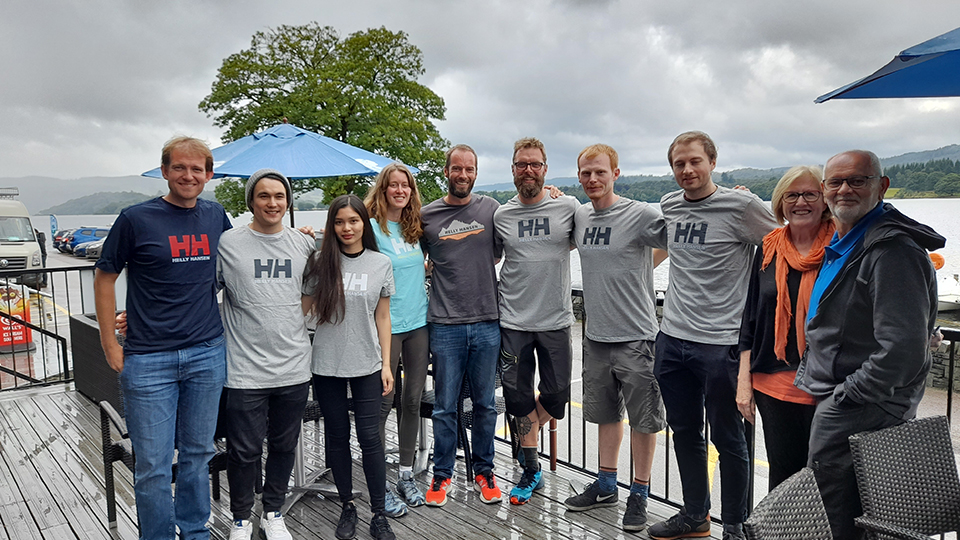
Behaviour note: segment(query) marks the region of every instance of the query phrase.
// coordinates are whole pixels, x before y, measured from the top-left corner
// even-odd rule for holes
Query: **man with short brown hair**
[[[119,373],[127,424],[136,457],[135,488],[137,511],[142,539],[172,540],[178,527],[181,539],[209,540],[210,488],[208,462],[214,454],[213,438],[225,373],[225,351],[223,331],[216,298],[215,263],[220,235],[232,226],[221,204],[198,197],[213,174],[212,154],[203,142],[186,136],[169,140],[162,152],[161,171],[168,184],[168,194],[124,209],[116,220],[97,263],[94,285],[101,342],[108,365]],[[123,348],[115,337],[116,281],[125,268],[127,272],[127,332]],[[175,446],[178,466],[175,499],[170,490]]]
[[[704,436],[704,415],[710,426],[711,440],[719,453],[724,540],[743,539],[742,523],[747,516],[747,488],[749,480],[749,460],[743,424],[735,399],[739,360],[738,350],[739,330],[748,287],[749,267],[756,246],[777,224],[767,204],[751,192],[720,187],[711,180],[717,157],[716,146],[706,133],[695,131],[680,134],[669,147],[668,159],[680,190],[664,195],[661,200],[671,264],[660,332],[656,341],[656,373],[673,436],[685,505],[678,514],[649,528],[651,538],[664,539],[710,536],[710,491],[707,468],[707,445]]]

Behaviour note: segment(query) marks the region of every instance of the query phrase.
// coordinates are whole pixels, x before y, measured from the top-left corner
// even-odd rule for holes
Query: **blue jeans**
[[[214,437],[221,393],[225,378],[225,347],[223,335],[212,340],[184,349],[164,352],[126,355],[120,379],[124,397],[126,420],[136,458],[135,483],[136,504],[142,539],[172,540],[175,536],[175,525],[180,528],[181,538],[188,540],[209,539],[209,531],[205,526],[210,514],[210,488],[208,464],[215,452]],[[175,497],[171,497],[170,489],[175,445],[178,450],[178,470]]]
[[[457,445],[457,408],[464,377],[470,385],[473,406],[472,447],[474,468],[476,475],[493,469],[494,449],[494,438],[497,416],[495,405],[495,379],[500,343],[500,328],[497,320],[465,324],[449,324],[429,323],[430,347],[434,361],[436,398],[433,414],[434,446],[434,476],[447,478],[452,477]]]
[[[704,436],[704,408],[710,427],[710,437],[719,454],[721,487],[721,518],[724,523],[742,523],[747,515],[747,493],[749,477],[749,460],[742,417],[736,405],[736,391],[739,362],[736,345],[712,345],[675,338],[660,332],[656,340],[655,374],[659,383],[669,425],[673,432],[676,457],[681,478],[684,505],[688,514],[700,516],[710,511],[710,489],[707,470],[707,448]]]

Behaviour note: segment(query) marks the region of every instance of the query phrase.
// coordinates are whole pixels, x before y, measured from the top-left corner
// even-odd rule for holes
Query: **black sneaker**
[[[580,494],[568,498],[563,502],[567,509],[573,511],[584,511],[596,508],[603,507],[616,506],[618,502],[618,493],[616,489],[610,493],[605,493],[601,489],[598,481],[594,481]]]
[[[745,535],[740,522],[735,524],[724,524],[722,536],[722,540],[745,540]]]
[[[656,540],[672,540],[680,538],[710,537],[710,520],[708,515],[702,520],[694,520],[687,515],[685,509],[681,509],[681,512],[664,521],[655,524],[649,527],[648,532],[649,536]]]
[[[357,513],[355,505],[351,502],[343,504],[341,513],[335,533],[336,538],[340,540],[349,540],[356,537]]]
[[[637,493],[631,493],[628,498],[626,504],[626,508],[622,522],[622,527],[624,531],[641,531],[646,527],[647,521],[647,499],[641,496]]]
[[[395,540],[396,537],[391,528],[386,517],[383,513],[378,513],[373,516],[370,525],[370,535],[376,540]]]

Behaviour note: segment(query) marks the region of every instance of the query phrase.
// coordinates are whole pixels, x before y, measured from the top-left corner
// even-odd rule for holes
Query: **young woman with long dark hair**
[[[377,540],[394,540],[395,536],[384,514],[385,487],[386,483],[384,452],[379,432],[380,407],[384,396],[392,391],[394,381],[389,359],[391,334],[389,297],[395,292],[390,258],[378,252],[368,213],[361,200],[355,194],[336,197],[329,207],[324,238],[320,252],[311,257],[304,279],[303,298],[304,306],[317,324],[312,353],[312,365],[314,396],[319,403],[324,419],[326,460],[333,472],[342,507],[336,534],[337,539],[354,539],[358,513],[353,502],[352,468],[347,386],[350,386],[357,436],[363,455],[362,461],[373,513],[370,525],[370,534]]]

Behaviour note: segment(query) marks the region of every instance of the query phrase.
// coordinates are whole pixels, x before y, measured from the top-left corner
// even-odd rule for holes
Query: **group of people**
[[[659,540],[710,536],[710,491],[704,418],[720,458],[723,538],[739,539],[748,510],[749,457],[743,421],[762,414],[772,488],[805,465],[814,468],[836,539],[854,538],[859,505],[847,435],[900,423],[915,415],[930,362],[927,345],[937,310],[936,282],[927,251],[942,247],[945,239],[882,201],[889,183],[874,153],[857,150],[834,155],[824,167],[793,167],[777,184],[770,207],[749,191],[718,186],[712,181],[718,150],[708,135],[694,131],[677,136],[666,155],[680,189],[664,196],[659,207],[617,196],[618,153],[606,144],[589,145],[577,157],[578,179],[591,203],[584,204],[545,185],[548,158],[542,141],[528,137],[515,142],[511,168],[518,195],[504,204],[472,192],[478,173],[478,157],[471,147],[458,144],[446,152],[447,194],[422,208],[415,178],[401,163],[384,167],[365,199],[341,195],[330,204],[321,250],[313,251],[312,231],[283,227],[282,218],[292,202],[291,184],[280,171],[260,170],[246,182],[246,199],[254,220],[233,230],[221,206],[198,197],[213,173],[211,154],[200,140],[178,137],[165,145],[160,163],[169,194],[123,210],[96,266],[97,311],[105,357],[120,376],[130,434],[137,457],[135,489],[142,538],[208,538],[209,490],[205,467],[212,455],[221,386],[228,441],[228,471],[235,540],[251,538],[254,495],[264,438],[267,442],[260,526],[268,539],[291,539],[281,512],[310,385],[324,417],[325,453],[342,503],[336,538],[354,538],[358,519],[352,486],[348,386],[371,507],[370,533],[376,539],[394,539],[387,516],[398,517],[417,505],[443,506],[454,489],[458,402],[465,383],[473,397],[473,488],[485,504],[504,498],[494,475],[495,381],[499,372],[522,475],[509,492],[509,503],[523,505],[545,484],[538,457],[538,433],[553,418],[563,418],[571,397],[572,374],[570,249],[579,250],[586,323],[583,339],[583,415],[598,426],[599,469],[596,480],[563,503],[570,512],[618,505],[618,462],[625,414],[629,421],[634,472],[621,525],[628,532],[647,528],[647,503],[657,432],[672,427],[684,503],[678,515],[649,526],[648,535]],[[432,356],[435,389],[433,476],[424,493],[413,476],[420,401]],[[386,478],[384,429],[403,367],[398,428],[400,461],[394,492]],[[669,255],[671,266],[661,322],[657,322],[652,270]],[[127,269],[126,341],[117,342],[115,281]],[[176,449],[179,466],[175,497],[170,496],[170,467]],[[424,285],[427,260],[431,277],[429,300]]]

